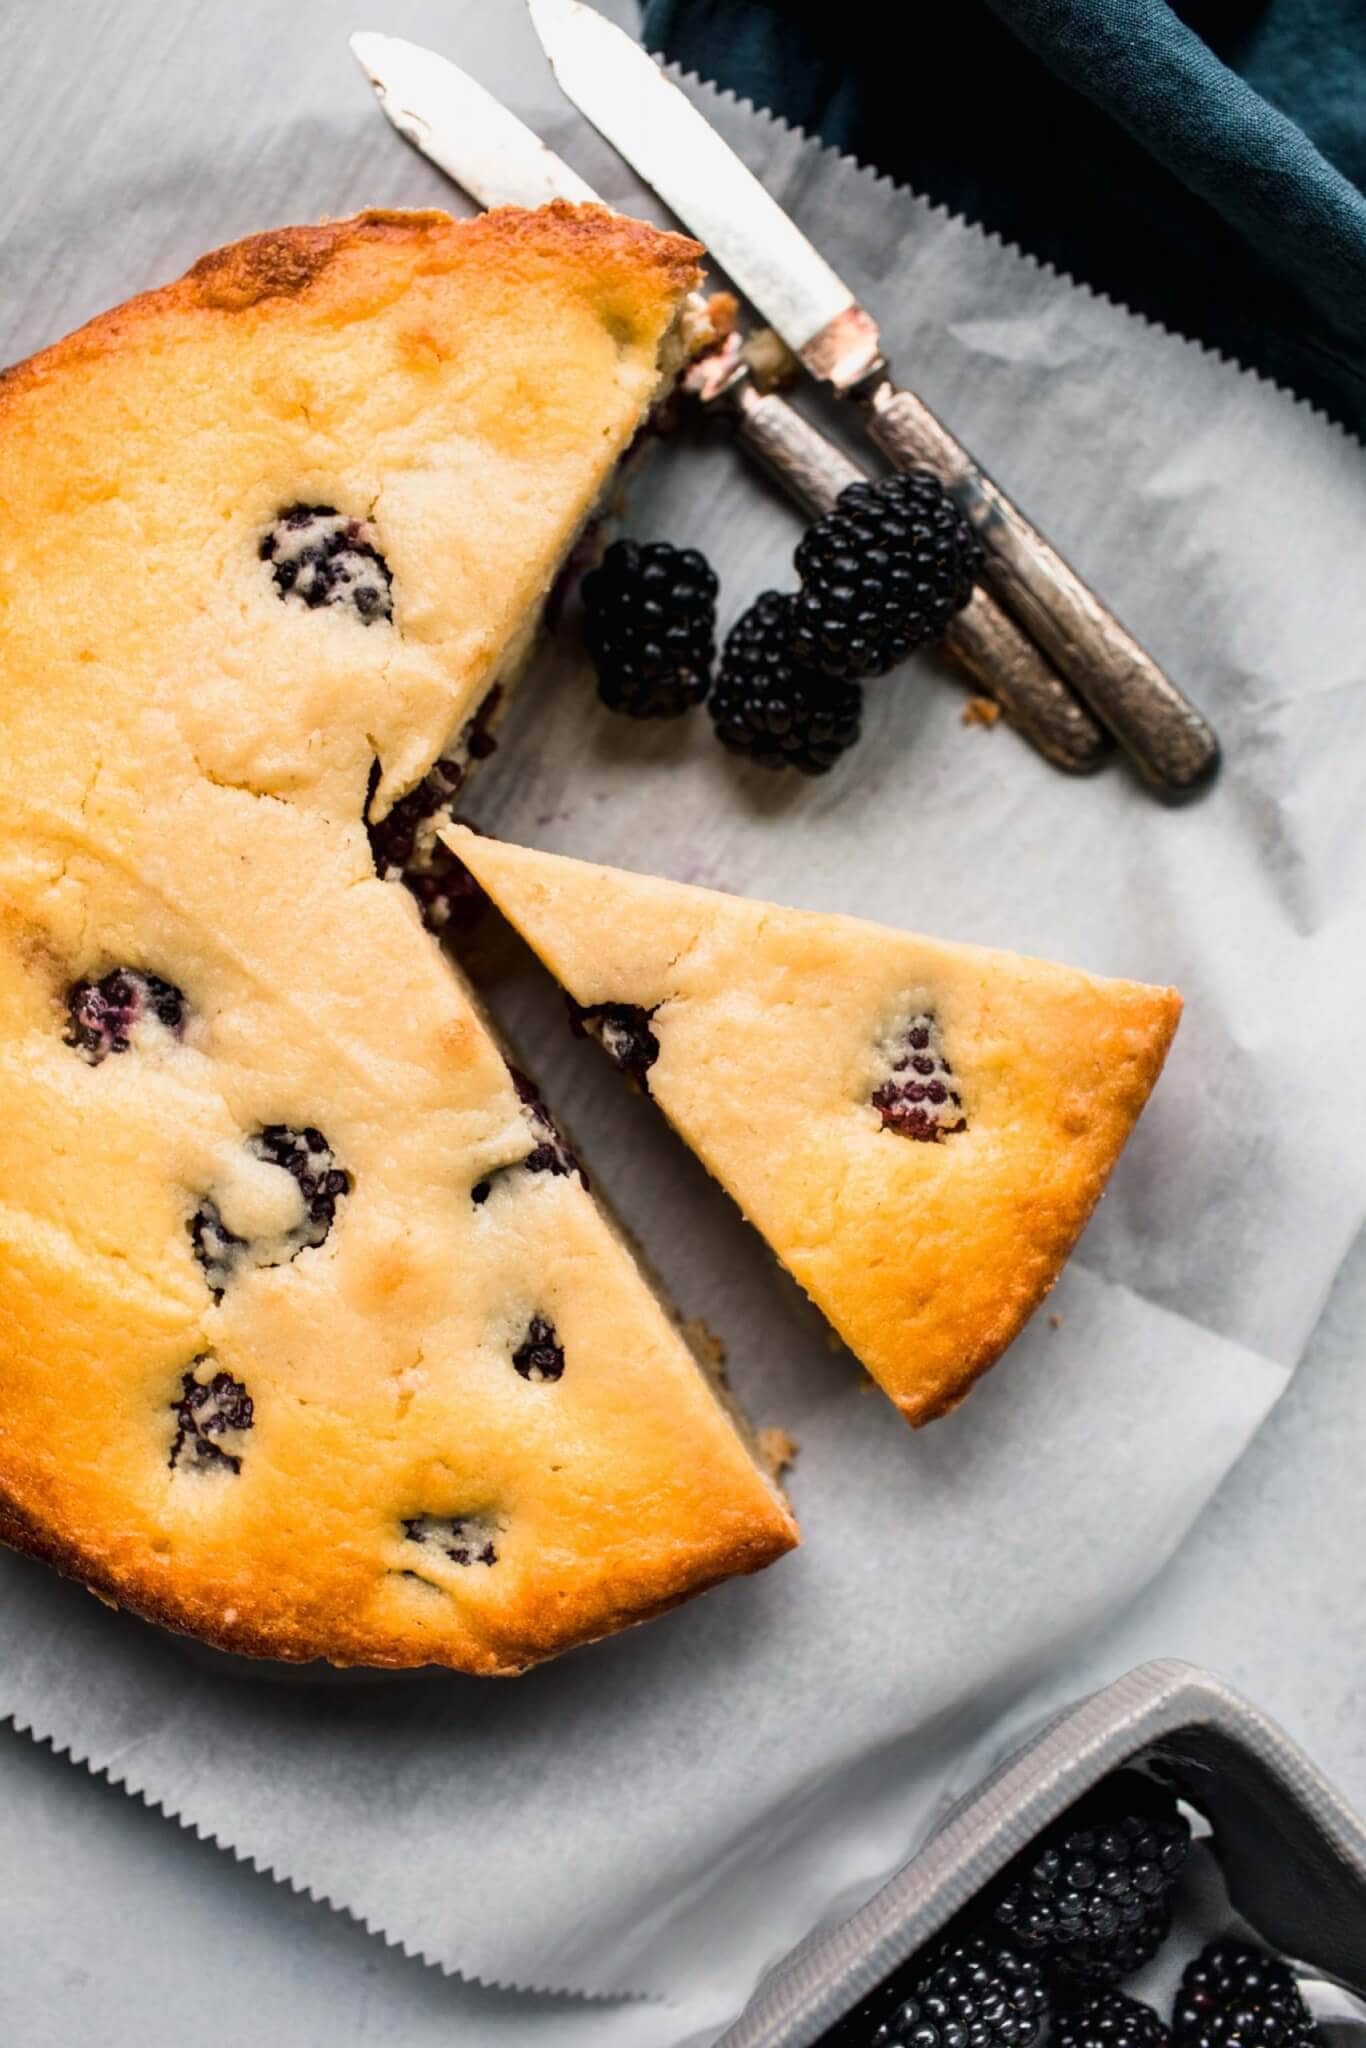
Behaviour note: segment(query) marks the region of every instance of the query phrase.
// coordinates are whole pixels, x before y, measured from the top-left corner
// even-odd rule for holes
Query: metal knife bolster
[[[926,467],[938,475],[976,531],[985,549],[987,583],[1130,753],[1146,778],[1160,788],[1182,793],[1205,781],[1219,761],[1217,736],[1196,709],[918,397],[894,384],[880,351],[877,325],[855,304],[819,331],[799,352],[810,373],[862,406],[870,436],[897,468]]]
[[[881,351],[880,332],[876,322],[857,303],[851,303],[814,334],[797,352],[805,368],[819,381],[828,385],[840,396],[848,395],[876,375],[886,375],[887,366]]]
[[[1074,774],[1091,773],[1105,762],[1112,747],[1107,733],[1076,698],[1035,645],[985,590],[977,589],[966,608],[952,619],[945,635],[946,649],[998,704],[1007,720],[1055,766]],[[739,439],[808,515],[818,517],[831,509],[843,488],[865,475],[841,450],[780,397],[758,392],[741,365],[720,376],[714,364],[699,366],[703,374],[692,382],[694,391],[706,405],[723,404],[733,417]]]

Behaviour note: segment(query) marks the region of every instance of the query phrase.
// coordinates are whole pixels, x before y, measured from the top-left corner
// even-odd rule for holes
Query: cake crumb
[[[961,721],[964,726],[980,726],[989,728],[995,725],[1000,716],[1000,707],[993,699],[979,695],[974,695],[968,699],[961,714]]]
[[[709,293],[706,300],[706,313],[710,334],[709,345],[714,346],[725,339],[737,329],[739,317],[739,301],[733,293],[723,291]]]
[[[780,336],[771,329],[761,326],[754,329],[745,339],[742,354],[760,391],[766,393],[777,391],[794,382],[800,365]]]
[[[687,1319],[681,1326],[681,1334],[689,1347],[702,1364],[713,1373],[722,1384],[727,1384],[726,1362],[727,1350],[724,1342],[709,1326],[703,1317]]]
[[[800,1442],[779,1426],[768,1426],[757,1433],[757,1445],[761,1462],[776,1482],[794,1465],[800,1450]]]
[[[1063,1320],[1061,1313],[1054,1312],[1049,1315],[1050,1326],[1056,1330],[1062,1328]]]

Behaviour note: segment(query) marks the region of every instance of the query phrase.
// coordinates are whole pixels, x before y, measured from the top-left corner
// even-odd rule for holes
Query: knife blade
[[[374,32],[353,33],[348,44],[370,81],[387,116],[400,133],[484,208],[506,205],[540,207],[558,198],[576,203],[598,203],[597,194],[525,124],[466,73],[436,53],[402,38]]]
[[[545,204],[554,199],[602,204],[594,190],[497,99],[444,56],[400,38],[363,31],[352,36],[349,45],[373,87],[383,110],[398,131],[482,206]],[[951,649],[975,680],[997,698],[1006,717],[1052,763],[1070,773],[1089,773],[1106,759],[1107,737],[1033,644],[980,588],[945,636]],[[704,373],[687,381],[702,406],[729,412],[742,446],[812,517],[829,510],[842,487],[864,474],[831,442],[778,396],[753,389],[734,338],[726,362],[709,357]]]
[[[853,294],[731,148],[637,42],[595,10],[574,0],[527,0],[533,24],[564,92],[724,266],[732,280],[798,356],[822,333],[859,312]],[[863,314],[868,341],[858,365],[866,372],[878,358],[878,334],[872,319]]]
[[[703,242],[813,376],[860,405],[868,434],[897,467],[928,466],[938,474],[984,542],[991,587],[1125,747],[1149,782],[1172,793],[1189,791],[1210,777],[1220,757],[1217,739],[1202,715],[921,401],[891,381],[875,320],[725,141],[636,41],[581,0],[527,0],[534,26],[566,95]]]

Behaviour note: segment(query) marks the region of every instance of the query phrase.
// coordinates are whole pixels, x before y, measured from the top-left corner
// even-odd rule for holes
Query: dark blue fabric
[[[643,29],[649,46],[769,108],[1141,311],[1252,364],[1310,398],[1366,439],[1366,0],[1042,0],[938,0],[937,7],[854,0],[819,8],[799,0],[644,0]]]

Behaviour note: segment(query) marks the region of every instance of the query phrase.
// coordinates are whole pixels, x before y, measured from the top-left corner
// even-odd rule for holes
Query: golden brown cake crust
[[[598,1592],[577,1601],[549,1594],[524,1599],[517,1619],[516,1648],[459,1641],[453,1654],[439,1655],[428,1640],[395,1635],[384,1640],[346,1615],[331,1615],[313,1629],[281,1616],[264,1621],[255,1613],[228,1614],[215,1600],[183,1585],[171,1590],[142,1576],[136,1559],[91,1562],[83,1531],[69,1536],[41,1525],[0,1499],[0,1542],[76,1581],[101,1601],[176,1633],[190,1635],[213,1648],[245,1657],[295,1663],[326,1661],[335,1665],[397,1670],[442,1662],[476,1677],[515,1677],[542,1661],[654,1619],[730,1578],[758,1572],[797,1544],[797,1527],[789,1512],[762,1513],[725,1548],[713,1546],[704,1564],[656,1553],[637,1576],[621,1578],[617,1599],[605,1603]]]
[[[130,344],[139,326],[196,309],[230,313],[248,311],[266,299],[298,297],[316,285],[333,261],[345,251],[398,253],[420,261],[424,248],[437,253],[458,235],[463,257],[502,268],[511,261],[550,262],[570,272],[590,250],[594,268],[613,264],[643,314],[661,292],[677,298],[699,282],[700,244],[601,207],[555,202],[537,211],[501,207],[460,222],[438,209],[367,209],[344,219],[270,230],[205,253],[180,279],[137,296],[99,315],[42,351],[0,371],[0,399],[61,369],[69,362]]]
[[[1064,966],[916,936],[848,917],[802,912],[516,847],[454,826],[446,837],[480,883],[580,1005],[627,1003],[647,1008],[660,1053],[647,1075],[650,1093],[908,1419],[918,1425],[949,1412],[1003,1352],[1056,1282],[1157,1079],[1181,1013],[1176,990],[1092,976]],[[965,1127],[922,1143],[885,1126],[874,1102],[913,1019],[926,1015],[950,1064]]]
[[[377,877],[365,827],[452,749],[494,684],[508,684],[563,555],[650,404],[680,300],[696,278],[695,245],[590,207],[480,217],[375,213],[235,244],[7,373],[0,394],[0,1537],[150,1619],[246,1654],[506,1673],[640,1619],[791,1547],[795,1524],[578,1174],[531,1165],[541,1137],[464,983],[434,946],[403,886]],[[261,545],[289,506],[323,501],[372,538],[392,572],[392,619],[306,604],[278,587]],[[122,968],[173,983],[184,1001],[173,1026],[148,1011],[124,1045],[92,1061],[68,1041],[70,991]],[[318,1133],[346,1184],[316,1231],[295,1174],[259,1146],[277,1128]],[[516,1363],[538,1316],[551,1323],[564,1363],[558,1378]],[[230,1240],[212,1285],[190,1234],[211,1201]],[[182,1432],[179,1402],[208,1418],[208,1451]],[[252,1414],[213,1389],[219,1371],[250,1394]]]

